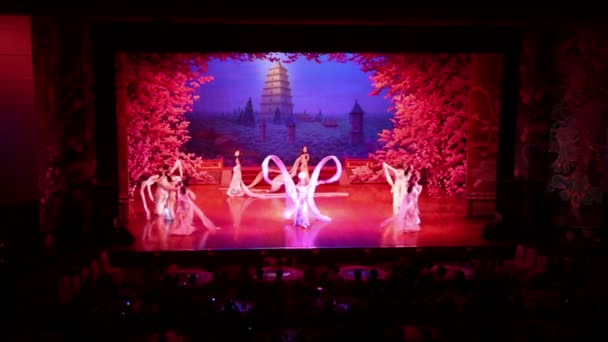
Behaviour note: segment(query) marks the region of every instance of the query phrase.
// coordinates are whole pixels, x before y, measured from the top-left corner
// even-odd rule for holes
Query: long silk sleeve
[[[338,158],[334,156],[327,156],[322,159],[316,166],[311,176],[310,181],[308,187],[307,200],[310,211],[317,219],[324,221],[331,221],[331,218],[320,213],[315,201],[314,196],[317,186],[321,184],[333,183],[339,180],[341,176],[342,172],[342,167]],[[336,172],[333,176],[328,179],[324,180],[319,180],[321,170],[326,163],[331,160],[336,164]]]
[[[389,184],[389,185],[393,186],[394,184],[394,182],[390,175],[391,170],[394,173],[396,178],[396,170],[386,163],[383,163],[383,167],[386,179]]]
[[[145,190],[146,188],[150,189],[149,188],[147,185],[147,181],[143,181],[140,186],[140,195],[144,209],[146,213],[146,218],[149,220],[151,218],[151,214],[147,205],[147,201],[145,197]]]

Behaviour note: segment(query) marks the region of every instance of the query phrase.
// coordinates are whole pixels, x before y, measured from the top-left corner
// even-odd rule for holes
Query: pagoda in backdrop
[[[357,99],[355,103],[353,108],[349,114],[350,128],[351,132],[350,133],[351,146],[361,145],[364,141],[364,112],[360,106]]]
[[[288,71],[280,62],[276,62],[269,70],[265,80],[261,103],[260,118],[270,122],[279,123],[285,123],[288,118],[293,117],[293,104],[290,84],[289,80]]]

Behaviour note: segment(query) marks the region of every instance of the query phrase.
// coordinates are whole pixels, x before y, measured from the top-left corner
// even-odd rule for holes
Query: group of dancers
[[[272,173],[277,175],[269,181],[270,189],[264,191],[274,193],[281,189],[287,179],[293,179],[301,173],[307,183],[310,179],[309,168],[308,164],[310,159],[310,155],[306,146],[303,146],[300,156],[296,160],[290,170],[284,174],[277,163],[278,169],[272,169],[268,168],[266,171],[268,175]],[[253,188],[261,182],[265,178],[263,169],[248,186],[244,183],[242,177],[242,171],[240,159],[240,151],[235,151],[235,164],[230,184],[226,194],[231,197],[239,197],[247,195],[251,197],[261,197],[255,195]],[[269,156],[266,159],[273,157]],[[279,163],[284,166],[282,162]]]
[[[196,195],[189,188],[188,179],[184,178],[182,161],[179,157],[171,170],[168,164],[164,164],[162,168],[158,173],[145,180],[140,187],[140,196],[146,213],[146,217],[149,221],[154,215],[157,220],[169,223],[164,225],[171,235],[190,235],[196,230],[193,224],[195,216],[200,219],[204,226],[210,230],[215,230],[219,229],[203,212],[195,203]],[[154,202],[154,209],[152,213],[148,207],[146,194],[150,200]],[[153,195],[152,190],[152,186],[157,186]],[[177,170],[180,174],[174,174]]]
[[[342,172],[341,165],[336,156],[328,156],[321,160],[314,169],[312,176],[309,171],[310,154],[306,146],[304,146],[299,157],[295,161],[291,169],[287,170],[285,166],[277,156],[271,155],[267,157],[262,164],[262,170],[251,184],[247,185],[243,182],[239,150],[235,154],[235,165],[233,169],[233,175],[226,195],[231,197],[248,196],[260,198],[270,198],[267,195],[254,191],[253,187],[263,179],[270,184],[270,189],[265,191],[274,193],[284,186],[285,190],[286,203],[285,218],[294,220],[294,226],[305,228],[310,228],[309,212],[319,220],[327,222],[330,218],[320,213],[314,201],[316,186],[337,181],[340,177]],[[419,171],[413,171],[412,167],[402,168],[395,168],[383,162],[383,169],[393,195],[393,216],[383,222],[382,227],[386,226],[391,222],[397,231],[412,232],[419,231],[421,222],[418,199],[423,187],[419,184],[420,176]],[[328,180],[322,180],[318,179],[322,167],[330,160],[334,161],[337,167],[336,174]],[[267,166],[271,160],[277,165],[278,169],[272,169]],[[279,173],[274,178],[270,178],[270,173]],[[333,195],[344,195],[344,193],[333,193]],[[297,183],[292,181],[297,176]]]
[[[235,152],[235,164],[231,181],[226,193],[231,197],[249,196],[256,198],[279,198],[284,196],[286,201],[284,219],[294,219],[294,227],[310,228],[310,216],[322,221],[329,222],[330,218],[320,213],[315,202],[315,192],[318,185],[331,183],[339,180],[342,173],[342,168],[338,158],[334,156],[327,156],[316,165],[312,175],[309,171],[309,164],[310,156],[307,146],[303,146],[300,155],[289,170],[278,156],[274,155],[267,156],[262,163],[262,170],[250,184],[246,185],[243,181],[239,150]],[[321,170],[328,161],[333,161],[336,165],[336,173],[328,179],[323,180],[319,179]],[[259,192],[253,189],[263,178],[270,185],[270,189]],[[269,168],[270,161],[275,162],[276,168]],[[282,186],[285,190],[284,194],[276,193]],[[336,196],[347,195],[344,193],[329,193]],[[297,183],[293,181],[297,177]]]
[[[323,222],[332,221],[328,216],[321,214],[315,202],[315,196],[348,196],[344,192],[328,193],[316,193],[316,189],[319,185],[337,182],[342,174],[342,167],[337,156],[327,156],[320,160],[311,174],[309,170],[310,155],[307,147],[303,147],[300,155],[289,170],[277,155],[268,155],[262,163],[262,170],[249,185],[244,184],[239,151],[235,151],[235,163],[230,184],[226,192],[228,197],[238,197],[247,196],[255,198],[285,198],[284,218],[293,220],[293,226],[307,229],[311,227],[311,217]],[[188,181],[184,178],[182,162],[179,158],[170,170],[167,163],[158,173],[141,183],[140,194],[148,220],[154,215],[157,219],[170,222],[168,230],[171,235],[189,235],[196,231],[192,223],[196,215],[207,229],[212,230],[219,229],[194,202],[196,196],[188,187]],[[387,181],[391,187],[393,202],[393,215],[382,223],[382,227],[392,224],[397,231],[410,232],[420,231],[421,224],[418,199],[423,187],[419,184],[420,173],[410,168],[395,168],[383,162],[383,168]],[[336,173],[328,179],[319,179],[323,167],[332,160],[336,166]],[[254,188],[262,179],[270,185],[270,189],[260,191]],[[153,213],[148,209],[146,196],[155,203]],[[152,194],[152,186],[156,186],[155,195]],[[277,168],[270,168],[271,161],[275,164]],[[280,187],[284,187],[284,193],[279,193]]]

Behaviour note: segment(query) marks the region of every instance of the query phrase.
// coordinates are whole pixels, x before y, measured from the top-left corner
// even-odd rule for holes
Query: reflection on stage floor
[[[405,233],[396,231],[390,226],[382,228],[381,223],[392,215],[390,188],[385,184],[343,186],[335,185],[324,185],[319,187],[316,202],[321,213],[332,218],[331,222],[312,221],[310,230],[292,226],[292,221],[283,219],[285,198],[260,199],[248,197],[229,198],[225,193],[226,189],[216,185],[199,185],[190,187],[197,195],[196,203],[220,229],[216,231],[208,231],[200,221],[195,221],[196,231],[190,236],[175,236],[167,234],[168,221],[162,219],[147,221],[140,201],[136,200],[131,207],[129,228],[136,238],[135,250],[144,251],[215,250],[238,249],[313,248],[364,248],[387,247],[433,247],[478,246],[490,244],[482,239],[480,232],[483,225],[487,220],[473,220],[464,218],[465,204],[463,199],[436,199],[428,197],[424,192],[420,197],[421,231],[416,233]],[[347,192],[348,196],[323,196],[323,193]]]

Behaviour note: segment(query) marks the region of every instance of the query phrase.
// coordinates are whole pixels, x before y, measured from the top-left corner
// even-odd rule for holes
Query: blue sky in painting
[[[340,115],[349,113],[357,99],[366,114],[381,114],[386,113],[391,105],[390,101],[384,97],[384,93],[376,96],[368,95],[374,89],[371,84],[370,75],[361,71],[359,66],[353,63],[343,63],[329,62],[324,55],[321,63],[300,58],[292,63],[282,63],[288,69],[291,86],[295,113],[303,113],[316,114],[321,110],[324,115]],[[214,76],[214,80],[201,86],[198,91],[200,98],[195,104],[195,111],[201,113],[232,113],[234,109],[245,106],[247,100],[251,97],[255,111],[259,110],[265,76],[273,62],[262,60],[250,62],[212,60],[209,64],[208,74]]]

